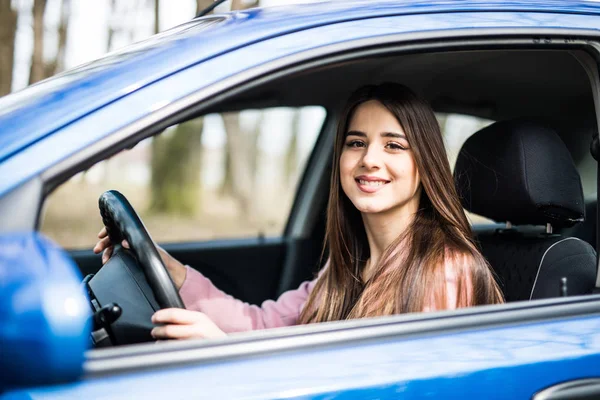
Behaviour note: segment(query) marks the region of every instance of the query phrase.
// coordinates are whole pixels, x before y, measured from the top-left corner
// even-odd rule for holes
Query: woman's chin
[[[388,208],[373,204],[362,204],[356,207],[362,214],[373,215],[381,213],[387,211]]]

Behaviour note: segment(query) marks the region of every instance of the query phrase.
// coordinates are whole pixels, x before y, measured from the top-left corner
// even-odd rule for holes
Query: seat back
[[[464,206],[469,211],[505,224],[507,228],[493,228],[479,233],[477,238],[483,253],[496,274],[507,301],[515,301],[561,296],[561,278],[567,278],[567,295],[588,294],[595,287],[596,273],[596,254],[592,246],[577,238],[551,233],[556,229],[572,226],[583,221],[585,216],[583,193],[579,175],[567,149],[554,131],[540,124],[525,120],[514,120],[495,123],[473,135],[463,146],[457,160],[455,171],[455,181]]]

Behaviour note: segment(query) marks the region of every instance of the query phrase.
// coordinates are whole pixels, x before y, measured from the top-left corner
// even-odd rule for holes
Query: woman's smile
[[[362,175],[355,178],[355,180],[360,190],[366,193],[374,193],[378,191],[383,188],[387,184],[391,181],[386,180],[376,177]]]

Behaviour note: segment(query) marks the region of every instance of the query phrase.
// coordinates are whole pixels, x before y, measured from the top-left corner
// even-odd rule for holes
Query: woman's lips
[[[386,185],[389,181],[370,178],[364,178],[360,177],[355,179],[357,185],[360,190],[366,193],[375,193]]]

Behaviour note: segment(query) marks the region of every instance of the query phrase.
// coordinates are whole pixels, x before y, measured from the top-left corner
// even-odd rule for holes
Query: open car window
[[[284,107],[205,115],[168,128],[157,136],[143,140],[130,150],[126,150],[74,176],[48,197],[40,230],[66,249],[91,248],[95,243],[97,233],[102,225],[98,212],[97,197],[106,190],[115,189],[125,194],[144,220],[146,226],[157,242],[184,242],[234,238],[280,236],[283,232],[304,167],[322,127],[326,115],[324,108],[318,106]]]

